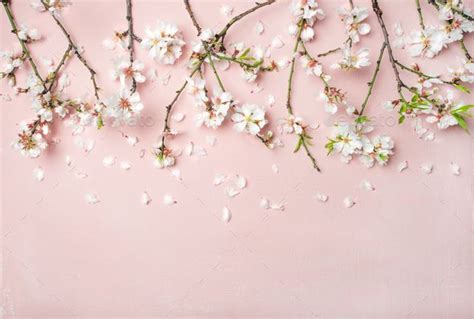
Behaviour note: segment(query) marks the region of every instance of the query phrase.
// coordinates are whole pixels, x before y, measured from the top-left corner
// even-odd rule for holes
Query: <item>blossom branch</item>
[[[376,63],[376,67],[372,77],[369,83],[368,82],[369,88],[368,92],[361,106],[361,108],[359,112],[358,113],[359,119],[363,114],[364,112],[368,102],[373,90],[376,80],[378,74],[380,70],[381,63],[383,56],[385,50],[387,46],[387,42],[383,42],[382,46],[380,50],[379,56]]]
[[[128,44],[127,48],[129,52],[129,57],[130,64],[131,68],[134,61],[134,39],[135,41],[134,34],[133,24],[132,5],[132,0],[126,0],[126,4],[127,8],[126,18],[128,25],[127,35],[128,37]],[[132,81],[131,92],[132,94],[136,91],[137,87],[137,83],[134,77],[132,75]]]
[[[51,91],[54,85],[56,79],[58,75],[60,70],[64,65],[72,50],[73,49],[71,45],[69,43],[68,47],[64,53],[61,60],[60,61],[55,70],[50,76],[51,78],[51,82],[49,87],[48,90]]]
[[[295,66],[296,58],[299,46],[302,42],[301,35],[304,25],[304,21],[302,18],[299,22],[297,36],[293,50],[293,54],[291,62],[290,71],[288,81],[287,98],[286,105],[287,111],[290,116],[293,116],[293,109],[291,101],[292,94],[293,80],[295,70]],[[298,134],[298,139],[297,146],[294,151],[297,152],[302,145],[305,150],[306,154],[311,161],[315,169],[319,172],[321,171],[319,167],[315,158],[310,151],[308,146],[310,138],[306,133],[304,127],[301,133]]]
[[[276,0],[269,0],[261,3],[257,3],[257,5],[245,11],[231,19],[221,31],[217,34],[216,39],[220,39],[223,43],[224,38],[231,26],[248,15],[263,7],[273,4]]]
[[[87,61],[80,52],[80,50],[73,40],[71,34],[67,30],[63,24],[56,16],[52,11],[50,14],[65,36],[72,47],[74,53],[89,72],[94,91],[94,94],[97,100],[100,100],[100,96],[99,93],[100,89],[97,84],[96,77],[96,71],[89,65]],[[44,0],[40,0],[47,11],[49,11],[49,6]]]
[[[415,0],[417,10],[419,19],[419,23],[422,30],[426,29],[425,28],[423,16],[420,4],[420,0]]]
[[[458,42],[460,42],[461,49],[463,50],[464,54],[468,61],[473,61],[473,58],[466,47],[464,41],[464,39],[462,39]]]
[[[21,39],[18,34],[17,24],[14,17],[10,7],[9,0],[2,0],[2,3],[6,13],[12,29],[12,31],[10,32],[14,33],[18,40],[22,49],[23,53],[27,58],[37,78],[39,79],[43,86],[45,90],[47,89],[44,81],[39,72],[36,64],[33,59],[29,50],[24,40]]]

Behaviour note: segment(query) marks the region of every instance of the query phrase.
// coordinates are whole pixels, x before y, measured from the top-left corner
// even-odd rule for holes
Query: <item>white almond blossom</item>
[[[0,59],[3,61],[0,65],[0,79],[7,78],[8,80],[8,84],[12,87],[16,85],[15,71],[20,68],[23,63],[24,59],[23,55],[21,53],[17,53],[5,51],[0,51]]]
[[[360,39],[359,35],[366,35],[370,32],[371,28],[369,24],[363,22],[368,16],[368,12],[367,8],[363,7],[358,7],[356,6],[351,9],[345,8],[339,8],[338,12],[341,18],[345,25],[346,33],[353,43],[359,43]]]
[[[435,123],[439,129],[447,129],[448,127],[458,125],[458,122],[451,112],[464,104],[456,101],[454,97],[454,92],[449,89],[445,97],[438,97],[442,102],[442,106],[430,106],[430,109],[426,112],[430,115],[426,117],[426,122],[431,123]]]
[[[153,58],[157,61],[166,64],[174,64],[177,59],[182,55],[182,48],[185,44],[179,31],[176,25],[167,23],[163,21],[158,21],[156,27],[152,30],[149,26],[145,32],[146,34],[141,43],[144,48],[149,51],[149,56]]]
[[[432,26],[426,26],[424,30],[412,31],[410,38],[410,46],[409,51],[410,55],[416,57],[420,56],[424,56],[428,58],[432,58],[435,56],[446,46],[447,38],[446,34],[442,31]]]
[[[335,114],[338,110],[338,105],[347,105],[345,98],[345,94],[341,90],[334,87],[330,87],[326,86],[324,90],[320,93],[320,97],[324,104],[324,110],[329,113],[331,114]]]
[[[316,20],[320,20],[324,19],[325,15],[324,11],[320,8],[318,2],[314,0],[293,0],[290,6],[290,10],[292,14],[296,19],[298,21],[304,19],[306,24],[312,26]]]
[[[301,117],[297,117],[293,115],[289,115],[288,118],[280,120],[280,127],[282,131],[283,132],[287,134],[295,134],[300,135],[304,133],[305,126],[303,124],[303,120]]]
[[[48,11],[52,12],[55,16],[60,17],[62,9],[70,5],[72,5],[72,1],[70,0],[32,0],[31,2],[31,6],[35,9],[41,12],[48,10]]]
[[[111,98],[107,108],[108,115],[118,120],[129,120],[136,116],[142,111],[144,107],[140,100],[140,96],[138,92],[131,93],[129,89],[123,87],[119,92]]]
[[[474,31],[474,21],[470,21],[458,14],[454,14],[453,18],[448,21],[443,21],[441,26],[441,30],[445,32],[446,38],[446,43],[451,43],[457,41],[463,40],[464,33],[469,33]]]
[[[193,96],[198,107],[202,107],[206,105],[206,104],[209,100],[207,96],[206,89],[206,84],[205,80],[200,77],[196,76],[195,77],[187,79],[188,89],[189,94]]]
[[[41,34],[39,33],[38,29],[34,28],[28,28],[25,24],[21,24],[18,29],[18,33],[17,34],[20,39],[26,42],[31,42],[39,40],[41,38]]]
[[[158,151],[160,152],[155,152],[155,154],[153,163],[155,167],[161,169],[174,166],[176,161],[175,157],[173,156],[169,150],[165,150],[164,152]]]
[[[232,121],[235,123],[234,126],[235,129],[240,132],[245,132],[249,133],[253,135],[257,135],[263,127],[267,124],[267,120],[265,118],[265,110],[259,106],[254,104],[246,104],[235,108],[235,112],[232,116]]]
[[[470,62],[463,59],[462,61],[461,59],[461,66],[457,68],[452,68],[448,67],[448,71],[451,75],[452,77],[452,81],[459,81],[467,83],[474,83],[474,62]]]
[[[37,132],[33,133],[28,130],[23,130],[18,136],[18,140],[14,144],[14,148],[20,150],[21,154],[26,157],[35,158],[39,157],[42,152],[47,148],[48,144],[44,139],[42,134]]]
[[[134,79],[138,83],[142,83],[146,80],[145,76],[141,73],[144,68],[144,64],[136,59],[132,64],[128,58],[123,57],[117,59],[113,61],[114,66],[113,70],[112,77],[115,81],[116,79],[120,80],[121,84],[130,87]]]
[[[215,90],[214,95],[210,101],[210,105],[202,112],[197,115],[195,120],[197,127],[204,125],[211,128],[215,129],[221,125],[225,119],[229,110],[232,105],[232,95],[228,92],[222,92],[219,90]]]
[[[336,63],[331,65],[331,68],[336,69],[342,69],[346,70],[359,69],[363,67],[369,66],[371,64],[369,58],[368,59],[369,54],[369,50],[366,48],[360,48],[357,52],[353,53],[351,47],[347,46],[342,49],[343,57],[341,60]]]
[[[114,50],[117,46],[121,47],[124,50],[126,50],[128,46],[128,36],[125,34],[127,33],[115,31],[113,36],[111,38],[107,38],[102,41],[102,46],[106,49],[110,50]]]

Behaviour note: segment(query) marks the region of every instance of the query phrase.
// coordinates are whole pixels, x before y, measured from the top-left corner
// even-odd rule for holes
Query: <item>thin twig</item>
[[[100,96],[99,93],[100,89],[97,84],[96,79],[96,71],[89,65],[87,61],[82,55],[78,47],[72,39],[72,37],[63,24],[56,16],[52,11],[50,14],[63,33],[67,39],[70,45],[72,46],[74,53],[90,73],[90,78],[92,82],[95,96],[97,100],[100,100]],[[48,4],[43,0],[41,0],[46,10],[49,10]]]
[[[419,19],[419,23],[422,30],[426,29],[425,28],[423,16],[419,0],[415,0],[416,5]]]
[[[337,51],[341,50],[341,48],[334,48],[336,49],[332,49],[327,51],[323,53],[317,54],[317,57],[324,57],[336,52],[339,52]]]
[[[259,3],[255,6],[245,11],[231,19],[221,31],[216,35],[216,39],[220,39],[223,43],[224,38],[231,26],[246,16],[263,7],[273,4],[276,0],[270,0],[260,3]]]
[[[361,108],[358,114],[360,116],[362,116],[364,112],[373,89],[376,81],[377,76],[379,72],[381,63],[383,56],[385,50],[387,45],[384,41],[380,50],[379,56],[376,63],[376,67],[372,77],[369,83],[368,82],[369,88],[369,89],[365,98],[361,106]]]
[[[468,61],[472,62],[473,60],[473,59],[466,46],[465,47],[464,39],[462,39],[459,41],[462,51],[463,49],[464,54]]]
[[[307,155],[310,159],[312,163],[314,168],[319,172],[321,172],[321,169],[319,167],[315,158],[311,153],[304,138],[303,137],[302,145],[304,148]]]
[[[11,10],[8,0],[2,0],[3,5],[9,21],[12,29],[11,32],[14,33],[18,40],[22,49],[23,53],[27,58],[28,59],[33,70],[36,76],[40,81],[42,84],[44,89],[47,90],[46,85],[38,70],[36,63],[35,63],[27,46],[25,41],[21,39],[20,38],[18,34],[17,24]]]
[[[390,62],[397,82],[397,90],[402,100],[405,101],[402,92],[402,88],[406,86],[400,77],[399,71],[397,65],[396,60],[394,57],[392,48],[390,43],[389,36],[384,21],[382,17],[383,13],[378,4],[378,0],[372,0],[372,6],[373,10],[377,17],[378,22],[382,30],[385,44],[386,44]]]
[[[52,77],[50,81],[51,81],[49,85],[48,91],[51,91],[54,85],[56,79],[58,75],[60,70],[65,63],[71,52],[72,48],[73,47],[69,44],[62,57],[54,72],[52,73]]]
[[[128,46],[127,48],[129,52],[129,57],[130,65],[131,69],[134,62],[134,32],[133,25],[132,4],[132,0],[126,0],[126,4],[127,8],[126,18],[128,25],[127,36],[128,34]],[[134,78],[132,74],[132,83],[131,92],[132,94],[136,91],[137,85],[135,78]]]
[[[190,5],[189,0],[184,0],[185,6],[188,13],[191,19],[193,24],[197,31],[198,37],[201,33],[201,29],[202,30],[198,22],[197,21],[195,16],[192,10]]]

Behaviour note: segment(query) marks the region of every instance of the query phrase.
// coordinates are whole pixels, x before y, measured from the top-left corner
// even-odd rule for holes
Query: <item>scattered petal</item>
[[[191,156],[193,153],[194,146],[193,142],[189,142],[185,147],[184,151],[186,155]]]
[[[275,164],[273,164],[272,167],[272,171],[276,174],[280,173],[279,172],[279,166]]]
[[[176,204],[177,202],[171,195],[167,194],[165,196],[164,194],[163,200],[163,204],[167,206],[170,206]]]
[[[267,105],[271,107],[275,104],[275,99],[273,95],[268,95],[267,100]]]
[[[278,210],[283,211],[285,210],[285,208],[284,204],[280,203],[276,203],[278,204],[272,204],[270,205],[270,209],[274,210]]]
[[[131,136],[126,136],[127,143],[131,146],[135,146],[139,141],[137,137]]]
[[[433,170],[433,164],[429,163],[424,163],[423,165],[422,163],[421,170],[426,174],[431,174]]]
[[[327,202],[328,198],[328,196],[326,194],[318,193],[317,192],[316,196],[315,196],[318,201],[323,202]]]
[[[343,201],[344,207],[349,208],[355,205],[355,204],[354,200],[350,197],[345,197]]]
[[[180,122],[184,120],[185,116],[183,113],[177,112],[172,115],[172,119],[176,122]]]
[[[33,175],[34,179],[38,181],[39,182],[43,181],[45,176],[44,171],[41,167],[36,167],[38,168],[33,169]]]
[[[277,36],[278,37],[273,38],[272,43],[273,44],[271,44],[273,48],[280,48],[284,46],[284,44],[282,40]]]
[[[88,174],[84,172],[77,172],[76,174],[76,178],[80,179],[84,179],[88,177]]]
[[[206,156],[207,154],[207,152],[205,148],[201,146],[197,145],[194,146],[193,155],[200,156]]]
[[[261,35],[264,31],[265,28],[264,27],[263,23],[260,21],[258,21],[255,26],[255,30],[258,35]]]
[[[107,167],[110,167],[114,165],[116,160],[115,156],[108,156],[103,159],[103,165]]]
[[[72,162],[72,160],[70,156],[68,155],[66,155],[65,158],[65,162],[67,166],[71,166]]]
[[[233,7],[227,4],[223,4],[220,9],[220,13],[225,17],[230,17],[232,15],[233,11]]]
[[[460,175],[460,167],[457,163],[451,162],[450,165],[450,167],[452,174],[456,175]]]
[[[211,146],[215,146],[217,140],[216,136],[212,135],[208,135],[207,137],[206,135],[206,142]]]
[[[232,187],[227,187],[225,190],[226,195],[231,198],[233,198],[239,194],[240,194],[240,191],[237,190]]]
[[[398,166],[398,171],[401,172],[406,169],[408,168],[408,162],[406,161],[401,162]]]
[[[145,190],[141,195],[141,203],[144,205],[148,205],[152,200],[148,193]]]
[[[221,219],[222,221],[227,223],[230,222],[230,221],[232,217],[231,213],[228,207],[224,207],[222,210],[222,214]]]
[[[86,193],[84,199],[85,197],[85,201],[90,204],[95,204],[100,202],[100,201],[96,194],[92,193]]]
[[[214,176],[213,184],[216,186],[217,186],[223,183],[226,179],[226,175],[222,174],[216,174],[215,178]]]
[[[235,183],[237,187],[238,188],[242,190],[243,189],[247,186],[247,181],[245,177],[238,175],[236,175],[236,178]]]
[[[125,170],[129,170],[132,166],[130,162],[126,161],[121,161],[120,164],[121,169]]]
[[[182,174],[180,170],[178,169],[172,169],[171,171],[171,175],[179,181],[182,181]]]
[[[163,86],[167,86],[169,82],[171,76],[169,73],[161,76],[160,75],[160,80]]]
[[[365,180],[363,180],[360,185],[362,189],[363,189],[367,191],[371,191],[375,190],[375,188],[369,181]]]
[[[264,198],[261,199],[259,204],[260,208],[267,209],[271,208],[270,207],[270,203],[268,199]]]

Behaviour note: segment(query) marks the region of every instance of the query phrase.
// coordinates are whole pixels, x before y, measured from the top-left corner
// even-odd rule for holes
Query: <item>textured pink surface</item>
[[[139,89],[146,107],[142,126],[119,128],[123,132],[140,137],[140,143],[133,148],[128,146],[117,129],[87,130],[85,136],[96,140],[96,148],[87,156],[75,145],[69,129],[57,124],[53,134],[62,140],[38,160],[26,160],[9,146],[17,132],[19,122],[33,115],[25,96],[1,104],[2,178],[2,305],[5,318],[100,317],[218,317],[429,318],[469,318],[472,314],[472,174],[472,138],[458,129],[439,132],[434,142],[420,141],[407,122],[402,126],[392,125],[394,115],[380,108],[381,102],[395,96],[393,76],[386,60],[368,109],[380,131],[395,137],[396,153],[388,167],[367,169],[356,161],[346,166],[336,157],[326,157],[323,145],[330,132],[329,119],[317,98],[321,83],[305,76],[298,64],[295,82],[294,109],[306,119],[320,124],[313,147],[324,173],[316,173],[303,153],[293,154],[294,136],[283,136],[286,148],[269,151],[251,137],[235,133],[229,124],[216,132],[193,127],[194,106],[189,95],[183,95],[176,109],[187,114],[185,122],[172,124],[184,134],[171,142],[176,147],[191,141],[207,147],[208,157],[179,157],[179,166],[184,176],[181,184],[166,171],[153,169],[150,155],[139,158],[140,149],[149,149],[161,130],[164,107],[183,80],[185,57],[174,67],[156,65],[138,48],[140,60],[157,68],[159,75],[171,73],[169,86],[149,82]],[[109,94],[119,87],[108,76],[113,53],[102,48],[100,42],[114,30],[125,27],[124,1],[77,1],[64,12],[64,20],[96,69],[100,70],[99,82]],[[229,33],[228,40],[267,44],[278,34],[287,45],[272,54],[278,58],[289,56],[293,41],[285,34],[290,20],[286,0],[248,17]],[[269,111],[272,121],[285,116],[284,103],[288,70],[264,75],[260,83],[264,89],[260,94],[251,93],[252,86],[242,81],[235,66],[222,76],[229,90],[241,101],[265,104],[266,96],[273,93],[277,102]],[[178,24],[188,44],[195,34],[181,1],[134,1],[135,28],[139,34],[158,18]],[[58,61],[67,44],[48,15],[34,12],[25,1],[14,1],[13,9],[18,19],[38,28],[47,38],[32,46],[36,58],[53,56]],[[316,26],[317,39],[307,46],[313,52],[322,52],[340,44],[344,31],[334,12],[343,1],[322,1],[322,7],[330,17]],[[346,73],[331,71],[335,84],[348,90],[351,101],[361,102],[373,67],[360,72]],[[417,25],[414,1],[382,1],[388,26],[400,20],[406,32]],[[248,188],[233,200],[211,184],[215,173],[238,174],[248,177]],[[227,19],[219,14],[220,1],[192,1],[198,18],[205,26],[220,27]],[[75,58],[68,68],[73,84],[67,91],[79,95],[91,89],[86,71]],[[435,73],[454,63],[461,50],[454,45],[434,60],[422,63]],[[0,18],[1,49],[11,49],[16,45],[3,11]],[[371,49],[373,60],[382,40],[374,15],[369,16],[373,31],[364,41]],[[109,154],[133,164],[131,171],[104,167],[101,160]],[[285,212],[259,209],[260,197],[285,202]],[[31,171],[36,166],[44,167],[47,176],[41,184],[33,180]],[[225,204],[232,210],[233,218],[228,225],[220,221],[220,211]],[[86,192],[97,192],[102,202],[88,206],[83,199]],[[171,193],[179,203],[168,208],[161,204],[163,194]],[[432,175],[424,175],[418,167],[426,161],[435,165]],[[365,192],[358,185],[365,178],[376,186],[375,192]],[[146,189],[153,199],[149,206],[140,205],[140,194]],[[343,208],[342,198],[352,195],[357,203],[352,209]],[[262,36],[257,36],[252,28],[261,19],[267,28]],[[237,13],[251,5],[251,1],[230,2]],[[462,172],[460,176],[450,174],[449,162],[459,162]],[[211,133],[217,136],[217,146],[208,148],[204,138]],[[328,193],[330,200],[323,205],[313,197],[318,192]],[[407,159],[410,168],[399,174],[396,164]],[[63,164],[66,153],[73,158],[72,169]],[[74,176],[79,170],[90,176],[82,181]],[[410,62],[404,51],[395,50],[400,59]],[[426,19],[435,19],[435,13],[427,7]],[[273,174],[271,164],[279,164],[280,174]],[[0,91],[12,93],[3,81]],[[472,35],[467,40],[468,47],[474,48]]]

